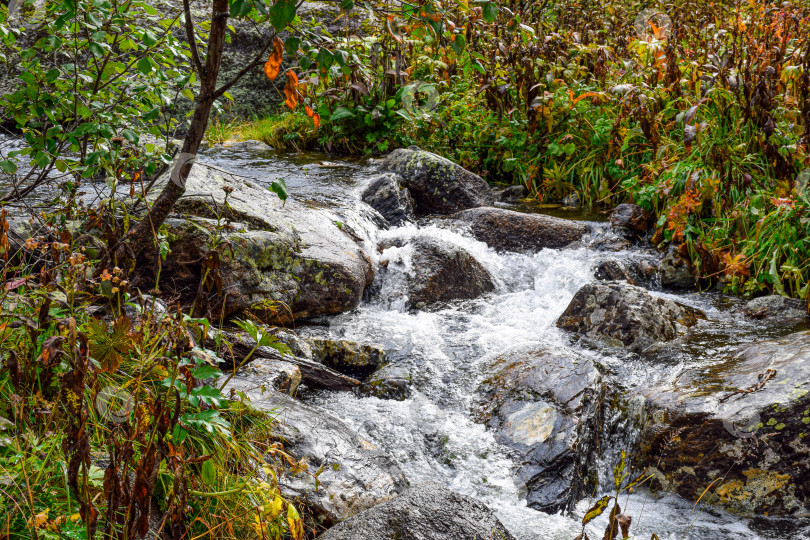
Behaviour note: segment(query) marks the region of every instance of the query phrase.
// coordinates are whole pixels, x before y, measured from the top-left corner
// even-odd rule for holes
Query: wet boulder
[[[491,368],[492,373],[479,388],[479,406],[476,412],[477,419],[493,430],[497,441],[513,449],[520,458],[516,476],[519,483],[526,486],[526,498],[529,506],[545,512],[555,513],[571,509],[580,498],[592,492],[597,483],[594,451],[598,434],[597,424],[604,401],[600,374],[589,359],[565,352],[545,350],[529,350],[509,353],[497,359]]]
[[[695,277],[695,273],[690,262],[680,253],[680,249],[674,245],[670,245],[659,265],[658,272],[660,279],[661,285],[666,288],[678,290],[691,289],[695,288],[696,282]]]
[[[402,187],[398,176],[391,173],[384,173],[370,183],[368,187],[363,191],[361,198],[384,217],[391,226],[399,226],[407,222],[415,221],[412,198],[408,189]]]
[[[381,273],[396,273],[405,283],[405,306],[410,309],[420,309],[437,303],[457,300],[474,299],[495,289],[492,276],[469,252],[460,246],[430,236],[416,236],[409,241],[399,239],[384,243],[381,263],[385,266]]]
[[[594,277],[601,281],[626,281],[631,284],[635,285],[635,282],[629,275],[621,262],[614,260],[607,260],[600,263],[595,270]]]
[[[761,320],[769,324],[786,325],[796,325],[810,322],[810,316],[808,316],[807,302],[797,299],[789,298],[778,295],[769,295],[753,299],[744,305],[743,310],[744,315],[748,318],[756,320]]]
[[[392,400],[403,401],[411,396],[411,367],[397,363],[388,363],[380,368],[364,381],[359,388],[359,395],[369,397],[376,397],[380,399],[388,399]]]
[[[522,183],[518,185],[513,185],[500,190],[495,191],[494,194],[497,201],[508,204],[516,204],[529,195],[528,191]]]
[[[288,395],[295,395],[302,378],[301,370],[297,365],[280,359],[268,358],[257,358],[242,368],[237,375],[230,380],[227,388],[228,392],[232,389],[237,392],[247,392],[258,389],[265,388],[273,389]]]
[[[354,516],[338,524],[319,537],[324,540],[387,540],[396,539],[421,540],[514,540],[514,538],[498,519],[493,511],[481,502],[471,497],[462,495],[436,483],[431,482],[417,485],[395,498]]]
[[[500,208],[482,207],[465,210],[454,215],[453,217],[469,224],[475,238],[499,251],[534,252],[544,248],[562,248],[582,238],[589,229],[586,225],[579,222],[538,214],[528,214]]]
[[[305,404],[277,392],[255,390],[248,394],[252,404],[264,410],[273,411],[278,423],[277,432],[284,444],[286,450],[299,459],[305,458],[310,465],[310,472],[280,476],[279,481],[286,496],[299,498],[304,501],[321,525],[328,526],[392,498],[407,489],[407,482],[402,471],[391,457],[375,449],[373,445],[363,439],[340,420],[316,407]],[[323,468],[316,480],[311,472]]]
[[[385,350],[381,345],[371,344],[361,344],[352,341],[314,337],[307,340],[310,346],[312,358],[335,370],[360,380],[365,379],[385,362]]]
[[[171,253],[162,265],[160,287],[191,304],[197,296],[200,281],[208,265],[208,288],[204,296],[209,313],[226,316],[250,312],[268,322],[283,323],[310,316],[341,313],[357,306],[366,287],[374,278],[371,262],[357,243],[336,224],[337,218],[326,210],[309,207],[289,198],[285,204],[264,185],[206,164],[195,164],[187,181],[185,195],[175,205],[173,217],[168,220]],[[153,261],[140,261],[140,279],[143,286],[154,287]],[[220,247],[217,255],[212,255],[210,248],[216,241]],[[223,207],[226,190],[230,190],[227,209]],[[221,212],[220,231],[217,231],[217,212]]]
[[[401,179],[402,186],[408,189],[414,201],[414,210],[417,216],[436,214],[449,214],[469,208],[493,204],[493,195],[487,182],[477,175],[446,159],[435,154],[418,149],[409,149],[398,149],[390,153],[382,162],[382,170],[397,174]]]
[[[642,288],[625,283],[608,282],[585,285],[577,292],[557,322],[558,327],[613,346],[622,347],[635,352],[642,352],[655,344],[672,340],[683,334],[705,316],[701,311],[665,298],[655,297]]]
[[[695,501],[701,498],[739,515],[807,516],[810,511],[810,347],[810,332],[805,331],[777,339],[758,342],[741,348],[735,353],[710,366],[703,365],[682,372],[673,383],[647,389],[644,424],[636,463],[654,475],[653,488],[677,492],[686,499]]]
[[[613,227],[623,232],[632,235],[642,235],[648,230],[652,223],[652,216],[645,210],[639,206],[634,204],[624,203],[615,207],[610,216],[610,222]]]

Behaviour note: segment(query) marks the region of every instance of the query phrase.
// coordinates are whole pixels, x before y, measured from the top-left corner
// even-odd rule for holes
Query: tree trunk
[[[216,97],[215,94],[225,41],[229,11],[229,0],[213,0],[210,30],[206,58],[200,78],[200,91],[187,135],[181,153],[196,155],[205,134],[211,110]],[[157,231],[170,213],[176,202],[185,192],[185,188],[169,180],[165,187],[149,210],[147,214],[127,236],[123,241],[128,247],[127,251],[119,250],[116,256],[119,260],[123,257],[135,258],[148,248],[156,246]],[[189,163],[180,170],[180,184],[184,185],[193,164]],[[194,39],[193,33],[188,39]]]

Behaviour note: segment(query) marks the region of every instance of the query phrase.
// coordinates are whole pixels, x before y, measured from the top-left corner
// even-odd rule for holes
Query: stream
[[[514,481],[514,456],[482,425],[472,421],[477,388],[487,375],[487,368],[497,356],[513,349],[543,347],[558,350],[574,347],[580,355],[588,355],[636,383],[672,380],[685,369],[716,363],[744,343],[797,331],[797,327],[765,330],[730,310],[741,301],[717,293],[659,294],[703,310],[709,316],[689,336],[660,352],[660,362],[668,369],[650,369],[648,373],[622,373],[625,352],[611,355],[577,346],[554,323],[580,287],[594,280],[594,267],[607,255],[618,259],[638,256],[633,250],[607,254],[580,247],[541,251],[535,254],[500,253],[440,220],[422,220],[418,224],[381,231],[370,221],[359,195],[375,171],[362,160],[340,160],[320,154],[247,153],[225,149],[208,149],[201,160],[236,173],[268,182],[284,177],[292,197],[319,206],[327,206],[366,241],[364,247],[378,268],[382,262],[387,271],[378,272],[373,290],[355,311],[323,318],[298,328],[299,333],[384,345],[391,363],[401,363],[411,382],[411,396],[402,401],[358,397],[347,392],[303,391],[301,398],[334,414],[376,447],[394,457],[412,484],[433,480],[487,503],[516,538],[573,540],[581,530],[580,520],[593,501],[581,500],[572,516],[542,514],[526,506],[522,487]],[[675,495],[653,496],[643,490],[620,498],[624,512],[633,517],[632,536],[647,539],[655,532],[662,539],[755,539],[810,538],[810,523],[787,519],[741,519],[711,507],[698,507]],[[412,261],[408,248],[391,247],[380,253],[375,246],[382,240],[422,235],[433,237],[465,247],[496,279],[496,290],[477,299],[420,311],[407,311],[403,292]],[[609,235],[607,224],[575,211],[561,213],[575,219],[590,218],[594,235]],[[590,538],[601,538],[607,519],[605,514],[587,527]],[[609,467],[599,475],[610,482]]]
[[[488,504],[514,536],[521,540],[573,540],[581,532],[581,519],[595,498],[581,501],[571,516],[551,515],[527,507],[524,486],[515,484],[515,454],[499,444],[485,426],[474,421],[478,385],[487,378],[488,368],[499,355],[512,350],[540,347],[560,351],[571,349],[604,365],[629,385],[672,382],[685,369],[710,366],[723,360],[739,346],[762,338],[782,336],[801,328],[762,328],[733,311],[741,300],[715,293],[668,294],[657,290],[652,292],[703,310],[708,316],[688,336],[660,350],[656,365],[643,372],[626,368],[628,352],[586,348],[575,343],[554,324],[580,287],[595,280],[594,270],[601,260],[638,257],[636,250],[605,253],[586,248],[586,241],[562,250],[545,249],[535,254],[498,253],[447,220],[422,220],[416,225],[380,230],[359,195],[375,172],[365,159],[340,160],[321,154],[289,154],[213,148],[203,151],[199,160],[268,184],[283,177],[291,197],[314,206],[329,208],[362,242],[377,271],[372,291],[356,310],[335,316],[318,318],[296,328],[300,333],[384,345],[390,363],[401,366],[411,381],[411,395],[403,401],[356,397],[353,393],[304,390],[300,398],[335,415],[372,444],[396,460],[412,484],[433,480]],[[675,495],[654,496],[641,489],[620,499],[623,512],[633,517],[631,536],[647,540],[654,532],[662,539],[810,539],[810,520],[761,518],[744,520],[711,507],[698,506]],[[408,247],[391,247],[381,252],[375,247],[383,240],[424,235],[462,246],[495,277],[496,290],[476,299],[413,312],[405,308],[405,280],[414,264]],[[559,210],[555,215],[589,221],[593,235],[612,235],[603,217]],[[590,538],[602,538],[608,513],[587,526]],[[608,462],[600,469],[600,485],[611,482]]]

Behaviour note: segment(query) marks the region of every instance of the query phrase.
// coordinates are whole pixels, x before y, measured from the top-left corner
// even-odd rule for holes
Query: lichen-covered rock
[[[690,263],[681,255],[678,248],[674,245],[670,245],[659,265],[659,272],[661,285],[667,288],[680,290],[681,289],[690,289],[695,287],[695,273],[692,268]]]
[[[701,498],[740,515],[807,516],[810,512],[810,360],[810,332],[801,332],[778,339],[759,342],[743,347],[730,357],[713,366],[702,365],[685,371],[670,385],[645,390],[647,404],[639,454],[634,461],[656,477],[651,487],[675,492],[692,501]]]
[[[433,482],[414,486],[402,495],[350,518],[335,526],[319,537],[323,540],[390,540],[395,539],[422,540],[514,540],[514,538],[487,506],[474,498],[462,495]]]
[[[667,299],[653,296],[644,289],[625,283],[610,282],[589,284],[582,287],[576,294],[556,323],[559,327],[614,346],[623,347],[635,352],[642,352],[657,343],[673,340],[706,316],[701,311]]]
[[[397,149],[389,154],[382,162],[382,169],[396,174],[401,178],[402,185],[408,189],[414,201],[414,210],[417,216],[436,214],[449,214],[470,208],[491,205],[493,201],[493,195],[486,181],[456,164],[438,155],[417,149]]]
[[[505,209],[490,207],[467,209],[452,216],[469,224],[475,238],[500,251],[531,252],[546,248],[562,248],[580,239],[588,231],[588,227],[582,223],[539,214],[528,214]]]
[[[315,337],[308,339],[313,359],[322,363],[340,372],[361,380],[366,378],[385,362],[385,350],[381,345],[369,344],[361,344],[346,340],[340,340]]]
[[[428,236],[417,236],[408,241],[400,239],[387,242],[383,247],[381,278],[385,279],[387,273],[396,273],[400,279],[404,280],[406,290],[401,292],[406,296],[405,304],[408,309],[419,309],[441,302],[476,298],[483,294],[494,290],[495,286],[491,275],[468,251],[457,245]],[[388,257],[386,248],[396,248],[395,261]],[[401,263],[405,268],[398,268]]]
[[[626,281],[631,284],[636,285],[635,281],[629,276],[621,262],[614,260],[607,260],[600,263],[595,270],[594,277],[601,281]]]
[[[220,233],[227,246],[221,249],[219,267],[210,274],[216,283],[207,298],[211,313],[224,316],[250,311],[268,322],[278,323],[321,314],[336,314],[358,306],[364,290],[374,277],[371,262],[357,243],[336,225],[337,218],[325,210],[308,207],[291,199],[283,203],[263,185],[205,164],[195,164],[187,181],[185,196],[176,203],[174,210],[176,217],[168,219],[171,254],[163,264],[160,287],[177,294],[189,303],[195,298],[203,272],[202,265],[215,234],[215,208],[222,205],[226,187],[233,190],[228,199],[229,208],[221,213],[232,222]],[[144,285],[155,282],[151,262],[139,265]]]
[[[789,298],[778,295],[769,295],[753,299],[744,305],[743,312],[746,317],[757,320],[762,320],[770,324],[793,325],[810,322],[810,316],[808,316],[807,303],[801,300]]]
[[[491,368],[494,372],[479,388],[480,397],[477,418],[493,430],[498,442],[514,449],[520,457],[516,476],[519,483],[525,485],[527,504],[539,510],[553,513],[570,509],[583,496],[592,492],[597,483],[595,461],[595,451],[599,412],[603,402],[601,376],[592,362],[584,357],[545,350],[513,352],[498,358]]]
[[[313,513],[320,524],[327,527],[359,512],[392,498],[407,489],[407,481],[399,467],[392,458],[375,449],[373,445],[360,437],[337,418],[317,408],[297,401],[284,394],[269,390],[264,392],[254,391],[248,394],[252,404],[264,410],[272,411],[278,422],[277,433],[284,443],[285,449],[298,459],[305,458],[310,465],[310,471],[292,476],[288,474],[279,477],[279,482],[285,495],[302,499]],[[320,468],[321,472],[316,478],[313,473]]]
[[[376,210],[393,226],[398,226],[415,219],[412,198],[407,188],[403,188],[397,175],[389,173],[384,173],[370,183],[362,194],[362,200]]]
[[[645,210],[639,206],[634,204],[625,203],[616,206],[610,216],[610,222],[612,226],[625,232],[629,232],[636,235],[645,233],[649,228],[651,224],[651,215]]]

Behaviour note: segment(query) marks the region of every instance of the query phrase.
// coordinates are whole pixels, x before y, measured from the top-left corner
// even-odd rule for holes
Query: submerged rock
[[[810,316],[808,316],[807,303],[803,300],[788,298],[778,295],[770,295],[753,299],[744,305],[743,312],[746,317],[757,320],[762,320],[768,323],[786,325],[793,325],[810,322]]]
[[[374,277],[371,263],[359,245],[337,225],[335,216],[322,209],[310,208],[290,199],[285,204],[263,184],[236,176],[216,167],[198,163],[193,167],[186,186],[186,195],[175,204],[175,218],[168,220],[171,253],[163,264],[160,287],[176,294],[188,303],[194,302],[203,271],[205,256],[216,235],[216,208],[222,208],[226,187],[233,191],[228,198],[229,209],[222,211],[223,217],[231,221],[221,232],[222,249],[208,277],[216,284],[206,297],[211,313],[225,317],[244,312],[251,312],[267,322],[284,323],[305,317],[343,312],[357,307],[365,288]],[[140,264],[143,282],[154,285],[155,275],[150,275],[154,264]]]
[[[528,506],[550,513],[568,510],[583,496],[591,493],[596,486],[595,448],[602,397],[601,376],[592,362],[586,358],[544,350],[509,353],[496,361],[493,367],[495,373],[483,382],[479,390],[481,397],[477,417],[492,429],[498,442],[514,449],[521,457],[517,472],[517,481],[526,486]]]
[[[759,342],[741,348],[730,358],[712,367],[702,366],[684,372],[669,386],[646,390],[646,418],[641,438],[641,449],[636,461],[656,477],[652,487],[676,492],[689,500],[705,499],[739,515],[810,516],[810,367],[810,332],[801,332],[778,339]]]
[[[382,162],[382,169],[399,175],[403,186],[409,189],[414,201],[414,209],[418,217],[433,214],[449,214],[469,208],[493,204],[493,195],[486,181],[456,164],[440,156],[418,149],[397,149],[389,154]]]
[[[651,215],[645,210],[638,205],[625,203],[617,205],[610,216],[610,222],[613,227],[633,235],[637,235],[645,233],[650,227],[652,219]]]
[[[576,294],[557,322],[558,327],[587,336],[592,339],[604,342],[610,345],[623,347],[635,352],[642,352],[657,343],[673,340],[706,316],[701,311],[667,299],[653,296],[644,289],[626,283],[611,282],[589,284],[582,287]]]
[[[380,213],[390,225],[397,226],[415,220],[412,198],[407,188],[403,188],[397,175],[389,173],[385,173],[369,184],[362,194],[362,200]]]
[[[404,277],[406,284],[406,307],[419,309],[441,302],[476,298],[483,294],[494,290],[495,286],[491,275],[471,254],[461,247],[438,239],[426,236],[417,236],[408,242],[401,240],[396,240],[380,247],[387,248],[394,247],[404,250],[410,250],[410,261]],[[383,252],[383,264],[391,266],[390,260],[386,259]],[[389,267],[382,272],[400,271]]]
[[[376,450],[372,444],[364,440],[337,418],[317,408],[294,400],[286,395],[271,391],[253,391],[249,395],[253,405],[265,410],[274,411],[278,422],[278,433],[284,442],[285,449],[298,459],[305,458],[310,465],[310,470],[293,476],[279,476],[279,482],[286,496],[303,499],[322,525],[328,526],[389,499],[407,489],[407,482],[402,471],[391,457]],[[319,468],[323,469],[316,479],[313,473]]]
[[[401,401],[407,399],[411,394],[411,385],[410,366],[402,365],[395,363],[391,363],[383,366],[375,372],[362,383],[359,389],[359,395]]]
[[[350,518],[335,526],[319,537],[324,540],[390,540],[394,539],[427,540],[515,540],[498,519],[493,511],[476,499],[457,493],[435,483],[426,483],[412,487],[402,495]]]
[[[491,247],[499,251],[531,252],[546,248],[562,248],[580,239],[588,231],[588,227],[582,223],[539,214],[528,214],[505,209],[490,207],[481,207],[463,211],[454,215],[456,219],[469,223],[475,238],[486,243]]]

